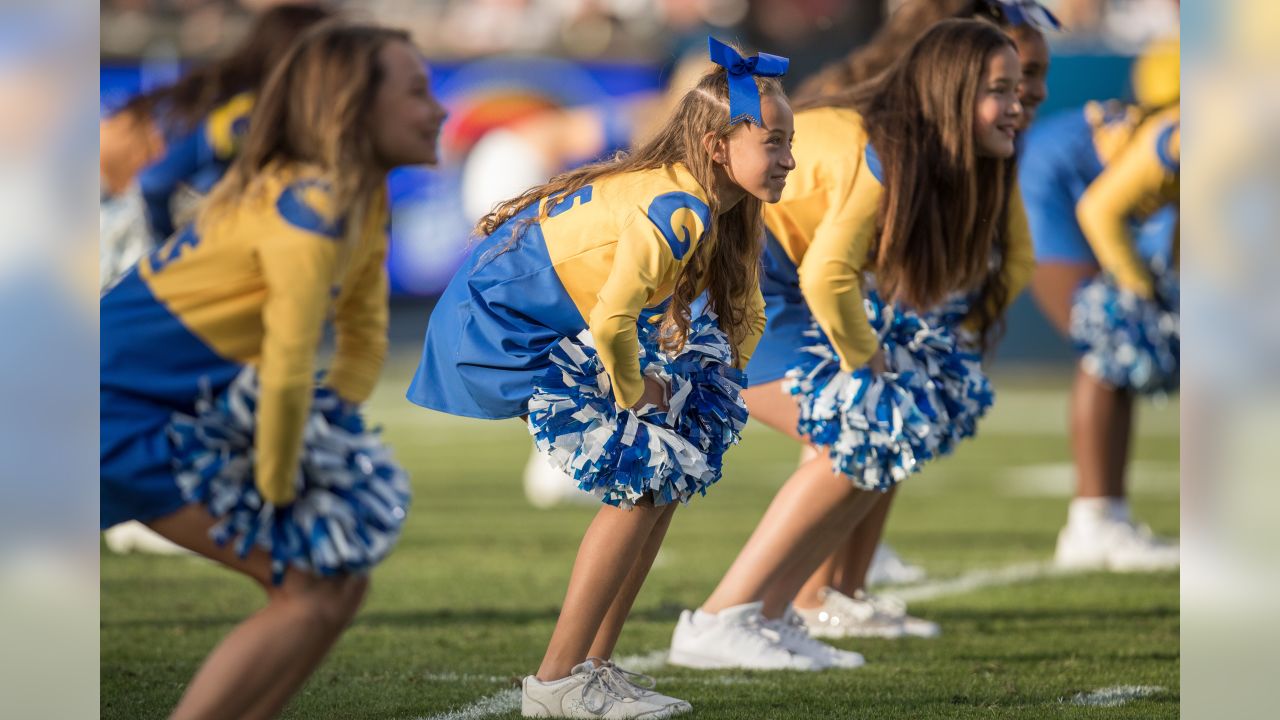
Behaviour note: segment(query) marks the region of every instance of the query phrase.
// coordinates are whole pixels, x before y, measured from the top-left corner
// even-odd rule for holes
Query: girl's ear
[[[703,135],[702,140],[705,149],[716,164],[723,165],[728,165],[728,158],[727,139],[723,137],[717,138],[716,133],[709,131]]]

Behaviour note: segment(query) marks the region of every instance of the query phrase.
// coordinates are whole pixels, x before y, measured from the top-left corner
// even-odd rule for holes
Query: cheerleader
[[[176,229],[175,206],[180,219],[189,219],[193,200],[206,194],[226,171],[244,139],[254,99],[272,69],[301,33],[333,15],[322,5],[282,4],[264,11],[239,46],[224,58],[189,72],[176,83],[136,96],[100,123],[100,171],[104,199],[101,286],[106,286],[141,256],[171,236]]]
[[[442,296],[431,316],[420,366],[407,395],[414,403],[450,414],[491,419],[525,417],[539,448],[603,502],[582,541],[557,624],[539,670],[523,680],[522,711],[528,717],[662,718],[689,710],[688,703],[656,693],[610,661],[618,635],[666,533],[677,502],[702,493],[719,478],[722,455],[737,438],[747,413],[738,393],[745,382],[741,369],[749,361],[765,322],[758,282],[762,202],[777,202],[791,168],[792,116],[778,80],[788,60],[764,54],[746,58],[711,38],[711,56],[718,66],[682,97],[662,131],[632,154],[573,170],[498,206],[477,225],[482,238]],[[708,313],[692,315],[689,307],[705,292]]]
[[[929,459],[946,453],[973,429],[993,397],[980,365],[980,352],[989,348],[1005,308],[1030,276],[1031,246],[1014,180],[1014,137],[1023,113],[1016,92],[1023,75],[1012,40],[987,22],[950,19],[934,26],[886,73],[875,82],[805,107],[796,117],[798,170],[780,202],[765,211],[769,233],[762,284],[769,319],[762,343],[748,370],[754,384],[743,394],[754,417],[778,431],[821,448],[785,484],[722,581],[698,611],[683,613],[672,637],[671,663],[698,668],[814,669],[859,666],[862,661],[811,637],[802,614],[789,607],[806,580],[884,496]]]
[[[1031,124],[1041,103],[1047,98],[1047,75],[1050,57],[1044,33],[1061,29],[1056,17],[1039,3],[1023,0],[911,0],[895,11],[870,43],[808,79],[797,94],[801,102],[816,101],[826,95],[840,93],[883,72],[931,25],[948,17],[978,19],[996,24],[1014,40],[1023,72],[1017,93],[1023,110],[1018,129],[1020,134]],[[941,632],[937,624],[907,615],[905,603],[890,596],[869,594],[866,586],[880,582],[905,583],[923,580],[924,568],[904,564],[881,539],[896,493],[887,493],[851,532],[848,541],[820,566],[798,594],[795,604],[809,623],[814,635],[828,637],[935,637]]]
[[[1177,212],[1179,185],[1178,51],[1176,42],[1157,45],[1135,64],[1134,84],[1138,105],[1090,103],[1085,108],[1046,119],[1027,135],[1020,177],[1036,248],[1037,268],[1031,288],[1038,305],[1060,333],[1073,339],[1082,353],[1075,375],[1070,404],[1070,430],[1077,477],[1076,494],[1056,546],[1055,563],[1066,568],[1126,571],[1177,569],[1179,548],[1132,521],[1126,495],[1126,471],[1135,395],[1172,392],[1178,386]]]
[[[436,162],[436,140],[445,113],[431,94],[421,57],[403,31],[331,23],[306,34],[289,52],[257,101],[243,149],[192,225],[137,263],[101,300],[101,525],[139,519],[164,537],[256,580],[267,594],[267,605],[227,635],[189,684],[172,717],[273,718],[316,667],[357,611],[368,585],[368,570],[387,555],[397,538],[410,500],[407,479],[357,412],[377,381],[387,346],[386,175],[393,167]],[[337,338],[335,358],[317,387],[314,360],[331,309]]]

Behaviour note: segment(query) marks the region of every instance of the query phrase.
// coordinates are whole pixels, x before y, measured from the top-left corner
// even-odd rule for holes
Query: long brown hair
[[[874,81],[811,103],[807,107],[840,106],[857,110],[882,165],[884,188],[878,219],[879,237],[872,250],[877,287],[885,296],[918,308],[932,308],[954,291],[978,291],[969,316],[979,328],[984,348],[998,329],[1007,293],[1002,273],[1007,242],[1008,202],[1015,186],[1015,160],[981,156],[975,147],[974,111],[989,56],[1002,48],[1014,48],[1011,38],[989,23],[970,20],[946,20],[931,27],[896,64]]]
[[[259,15],[245,38],[225,57],[193,70],[185,75],[176,83],[133,98],[119,111],[141,117],[159,113],[166,124],[181,130],[190,130],[219,105],[239,93],[259,90],[273,69],[301,33],[318,23],[333,16],[333,12],[323,5],[305,4],[285,4],[272,7]]]
[[[811,101],[830,94],[842,92],[850,87],[870,80],[890,67],[934,24],[947,19],[978,19],[990,22],[1012,35],[1039,32],[1030,26],[1012,26],[1000,5],[989,0],[908,0],[888,18],[870,41],[843,57],[827,65],[804,81],[794,95],[798,102]]]
[[[737,126],[729,127],[728,80],[724,69],[718,67],[703,76],[694,88],[685,93],[658,134],[633,152],[564,173],[501,204],[478,222],[475,233],[487,236],[522,210],[547,197],[561,197],[606,176],[683,164],[706,192],[712,219],[708,231],[679,275],[661,327],[662,347],[673,351],[683,346],[690,326],[690,305],[705,290],[712,310],[735,349],[749,331],[748,300],[757,285],[763,230],[762,201],[748,194],[729,210],[721,212],[715,188],[714,162],[702,142],[705,133],[713,133],[715,141],[727,138]],[[761,96],[785,96],[777,79],[756,77],[755,82]],[[542,204],[537,220],[545,220],[551,203]]]
[[[330,184],[337,216],[347,218],[348,233],[358,233],[376,202],[385,202],[386,169],[378,160],[373,143],[369,115],[384,74],[378,56],[389,43],[410,41],[409,34],[399,30],[333,20],[310,30],[295,44],[273,72],[253,110],[243,148],[222,180],[216,185],[202,209],[201,217],[217,211],[255,189],[264,169],[273,164],[285,163],[312,167]]]

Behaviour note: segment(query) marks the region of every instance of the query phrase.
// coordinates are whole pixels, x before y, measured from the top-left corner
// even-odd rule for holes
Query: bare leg
[[[1071,397],[1070,426],[1073,455],[1077,472],[1076,497],[1125,497],[1125,469],[1127,464],[1132,420],[1132,395],[1105,385],[1077,369]],[[1063,336],[1069,336],[1072,297],[1078,286],[1097,272],[1097,266],[1090,263],[1047,263],[1037,266],[1032,283],[1032,293],[1043,313]]]
[[[837,584],[833,586],[846,595],[853,595],[856,591],[865,589],[866,577],[877,547],[881,541],[887,521],[897,490],[897,485],[878,499],[874,506],[862,521],[855,526],[844,549],[844,562],[840,567]]]
[[[1133,406],[1132,394],[1106,385],[1081,369],[1077,369],[1071,400],[1071,432],[1073,453],[1077,471],[1076,497],[1104,497],[1121,498],[1125,496],[1125,470],[1127,465]]]
[[[368,579],[362,575],[325,579],[290,570],[281,586],[271,585],[269,556],[261,550],[253,550],[245,560],[237,557],[232,549],[219,547],[207,536],[214,521],[199,505],[189,505],[176,512],[149,524],[152,529],[170,540],[255,579],[268,593],[268,604],[239,625],[214,649],[189,684],[172,717],[176,719],[199,718],[264,718],[276,716],[319,663],[355,615],[367,591]]]
[[[606,505],[601,507],[585,534],[579,548],[560,615],[536,677],[543,682],[567,677],[574,666],[586,659],[588,652],[629,575],[633,573],[652,532],[667,509],[654,507],[651,501],[642,501],[629,511]]]
[[[865,513],[877,495],[857,490],[847,479],[835,476],[825,455],[818,455],[800,466],[775,497],[761,521],[725,576],[702,607],[705,612],[715,613],[732,606],[757,601],[766,601],[765,615],[776,617],[797,592],[804,581],[835,548],[850,522]],[[747,389],[744,396],[753,418],[798,440],[802,440],[795,429],[798,411],[794,401],[782,394],[780,381]]]
[[[663,508],[661,516],[652,529],[638,559],[627,576],[606,615],[586,656],[607,659],[612,657],[619,636],[636,598],[650,570],[672,520],[677,505],[673,503]]]

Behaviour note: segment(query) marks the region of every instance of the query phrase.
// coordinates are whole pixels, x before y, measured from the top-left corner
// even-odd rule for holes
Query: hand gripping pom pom
[[[407,474],[393,461],[377,430],[367,430],[357,409],[327,388],[317,388],[304,434],[294,503],[278,507],[265,501],[255,486],[253,445],[258,387],[255,370],[247,367],[217,399],[206,396],[197,402],[195,417],[176,413],[169,427],[177,482],[188,502],[201,502],[218,521],[210,533],[219,546],[234,541],[237,553],[243,558],[256,546],[268,551],[272,559],[273,581],[279,585],[288,566],[323,576],[367,571],[386,557],[397,541],[411,500]]]
[[[848,477],[861,489],[887,491],[931,459],[951,452],[958,441],[974,434],[977,423],[994,401],[994,392],[982,370],[980,356],[969,349],[952,328],[967,312],[954,301],[930,313],[921,314],[884,304],[873,290],[864,303],[870,324],[877,333],[888,371],[878,374],[865,367],[849,372],[841,371],[838,353],[816,323],[808,332],[814,343],[802,349],[801,361],[788,372],[784,387],[800,404],[798,431],[816,444],[827,448],[835,471]]]
[[[529,403],[529,426],[538,449],[547,455],[552,464],[572,476],[580,488],[595,495],[607,504],[629,508],[649,492],[658,506],[675,501],[686,502],[695,494],[702,494],[720,478],[724,452],[737,442],[747,419],[747,409],[740,395],[745,383],[745,374],[733,367],[729,341],[709,313],[693,320],[684,347],[672,357],[658,349],[658,331],[645,321],[639,327],[641,372],[662,381],[670,391],[667,411],[651,407],[621,410],[616,406],[610,381],[589,334],[585,331],[575,339],[563,338],[551,351],[552,368],[535,383],[535,392]]]
[[[1071,315],[1071,334],[1077,348],[1082,354],[1081,363],[1084,371],[1114,387],[1128,389],[1139,394],[1158,395],[1176,391],[1179,385],[1180,345],[1178,300],[1178,280],[1175,272],[1153,271],[1157,286],[1156,299],[1148,300],[1120,287],[1113,278],[1105,273],[1086,283],[1076,292]]]

